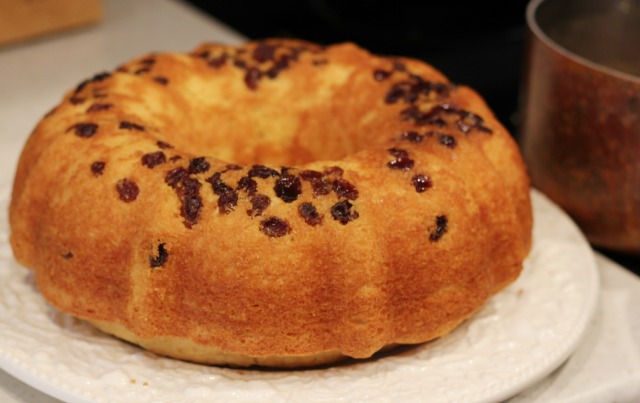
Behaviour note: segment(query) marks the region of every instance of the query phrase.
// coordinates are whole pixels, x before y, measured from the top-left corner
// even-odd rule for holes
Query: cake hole
[[[227,68],[240,70],[230,90],[220,94],[227,86],[213,86],[201,88],[192,116],[207,116],[203,119],[181,119],[180,127],[172,127],[172,137],[157,139],[175,146],[177,150],[194,155],[204,155],[231,163],[246,166],[259,165],[279,169],[283,166],[296,166],[316,161],[334,161],[371,147],[372,139],[389,138],[391,130],[389,122],[400,120],[399,112],[407,105],[380,105],[393,82],[390,78],[379,81],[374,80],[374,69],[363,72],[361,79],[377,92],[364,96],[356,96],[352,90],[352,72],[337,64],[329,63],[322,65],[322,74],[309,74],[306,78],[296,74],[293,85],[296,63],[312,63],[311,59],[286,59],[288,67],[271,76],[267,73],[270,65],[278,61],[259,62],[268,58],[272,49],[262,48],[246,61],[246,66],[228,63]]]

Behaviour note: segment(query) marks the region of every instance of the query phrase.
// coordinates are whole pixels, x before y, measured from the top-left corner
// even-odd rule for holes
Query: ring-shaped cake
[[[270,39],[234,46],[205,43],[189,54],[151,53],[80,83],[36,127],[25,146],[17,168],[10,210],[11,242],[17,260],[35,272],[38,288],[50,304],[107,332],[160,354],[206,364],[296,367],[330,363],[345,357],[365,358],[390,345],[421,343],[445,335],[483,306],[487,299],[517,278],[530,247],[532,222],[528,177],[517,146],[477,93],[467,87],[450,83],[443,74],[421,60],[373,55],[351,43],[323,46],[295,40]]]

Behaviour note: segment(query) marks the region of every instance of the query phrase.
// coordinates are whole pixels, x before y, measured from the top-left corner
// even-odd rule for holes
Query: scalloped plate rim
[[[575,250],[585,254],[584,259],[585,266],[580,274],[585,282],[585,290],[582,299],[583,308],[581,314],[572,319],[576,325],[572,334],[565,338],[566,343],[556,348],[550,356],[533,365],[525,366],[508,379],[503,379],[497,384],[475,388],[475,397],[469,401],[469,393],[450,396],[449,401],[464,401],[485,402],[498,401],[511,397],[542,379],[556,369],[568,358],[578,345],[595,311],[599,290],[599,279],[597,266],[593,252],[575,223],[558,207],[539,191],[532,189],[532,199],[534,203],[534,217],[540,207],[548,210],[555,220],[560,222],[562,229],[573,236]],[[75,390],[59,380],[52,379],[50,371],[37,368],[34,363],[16,358],[16,351],[8,350],[0,345],[0,368],[25,383],[51,396],[70,402],[90,402],[99,398],[88,389],[76,386]],[[163,364],[158,367],[164,370],[168,368],[190,366],[195,370],[199,368],[205,373],[220,374],[222,370],[236,372],[241,370],[201,366],[155,356],[154,360],[158,360]],[[357,372],[369,365],[379,365],[383,370],[394,369],[394,353],[375,361],[360,363],[347,370]],[[4,317],[0,309],[0,329],[4,326],[10,326],[12,321],[20,318]],[[415,363],[413,368],[409,368],[410,373],[416,374],[415,381],[424,380],[419,375],[424,368]],[[287,379],[267,379],[266,382],[275,382],[278,389],[287,389]],[[0,247],[8,248],[6,237],[8,225],[0,222],[7,227],[0,230],[4,238],[0,238]],[[401,390],[379,391],[390,400],[397,394],[403,394]],[[307,374],[317,371],[332,372],[331,368],[324,370],[313,370],[308,372],[284,371],[282,373]],[[9,251],[9,256],[0,255],[0,265],[5,266],[5,259],[13,259]],[[479,319],[475,316],[462,326],[470,326]],[[317,384],[328,377],[324,376],[310,381]],[[449,336],[431,343],[447,343]],[[0,204],[6,204],[7,194],[2,194],[2,199]],[[149,357],[154,355],[140,350],[138,353]],[[515,284],[527,280],[522,275]],[[150,393],[148,402],[158,397]],[[247,373],[257,374],[261,371],[246,370]],[[281,396],[274,400],[286,400]],[[31,336],[25,334],[25,341]],[[97,348],[109,348],[109,346],[100,346]],[[59,328],[59,332],[64,332],[64,328]],[[73,341],[72,333],[68,340]],[[0,296],[6,291],[0,290]],[[139,350],[131,345],[127,347]],[[264,381],[258,375],[256,379]],[[34,287],[31,292],[37,293]],[[0,297],[0,305],[2,309],[2,301]],[[110,336],[103,335],[107,338],[111,340]],[[28,348],[27,342],[23,347]],[[377,396],[377,392],[370,395]],[[385,364],[385,360],[391,361]],[[49,318],[45,313],[44,317]]]

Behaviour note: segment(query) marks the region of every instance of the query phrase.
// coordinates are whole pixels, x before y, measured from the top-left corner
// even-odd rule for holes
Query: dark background
[[[224,0],[213,1],[189,0],[191,4],[214,17],[250,39],[273,37],[293,37],[323,44],[351,41],[375,53],[415,57],[428,62],[443,72],[453,82],[471,86],[484,97],[501,122],[515,135],[517,123],[517,101],[524,54],[525,20],[526,0],[451,1],[363,0],[282,0],[278,1]]]

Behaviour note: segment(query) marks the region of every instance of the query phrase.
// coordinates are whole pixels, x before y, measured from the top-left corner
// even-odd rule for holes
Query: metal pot
[[[533,184],[572,216],[592,244],[610,250],[640,255],[640,0],[534,0],[529,3],[526,14],[528,31],[526,70],[521,91],[520,118],[518,136]]]

